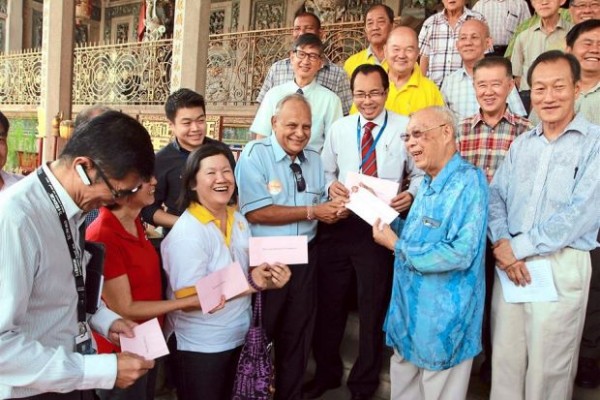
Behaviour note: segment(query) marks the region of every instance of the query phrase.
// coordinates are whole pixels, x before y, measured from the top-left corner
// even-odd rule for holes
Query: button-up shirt
[[[595,124],[600,125],[600,80],[595,86],[590,89],[586,91],[582,90],[576,100],[575,107],[576,112],[582,114],[589,121]]]
[[[600,219],[600,181],[597,176],[600,169],[600,128],[577,115],[560,136],[550,142],[543,134],[543,128],[541,124],[534,129],[521,135],[513,142],[490,187],[489,228],[490,239],[495,242],[502,238],[509,239],[512,250],[517,260],[537,255],[548,255],[567,247],[588,251],[598,246],[596,241]]]
[[[509,41],[519,25],[525,20],[531,17],[529,8],[525,0],[480,0],[473,6],[473,10],[481,13],[487,20],[494,45],[508,45]]]
[[[521,78],[519,90],[530,90],[526,77],[528,69],[536,58],[541,54],[550,50],[560,50],[564,51],[566,47],[566,36],[573,24],[563,19],[559,18],[556,28],[551,33],[547,33],[542,30],[541,20],[519,34],[516,39],[511,59],[513,70],[513,75]]]
[[[75,337],[78,333],[77,310],[78,297],[73,272],[72,261],[57,212],[36,173],[32,173],[19,184],[0,196],[0,236],[2,240],[0,247],[0,333],[0,399],[27,397],[46,392],[65,392],[95,388],[110,389],[114,386],[117,373],[117,360],[114,354],[84,355],[75,352]],[[74,242],[79,243],[79,227],[84,221],[83,213],[45,164],[44,169],[64,207]],[[102,305],[89,321],[94,330],[106,336],[110,326],[119,316]]]
[[[444,81],[441,90],[445,103],[455,114],[458,120],[469,117],[478,112],[479,108],[473,83],[473,79],[462,66],[448,76]],[[516,88],[513,88],[507,99],[508,105],[511,112],[520,116],[526,116],[527,112],[524,106]]]
[[[435,371],[447,369],[476,356],[481,350],[481,332],[484,298],[484,258],[486,219],[488,195],[487,183],[482,172],[455,154],[434,179],[425,175],[400,236],[395,246],[395,260],[392,295],[384,327],[387,344],[393,347],[405,359],[417,367]]]
[[[424,23],[419,35],[419,44],[420,54],[429,58],[427,76],[440,88],[444,79],[452,72],[461,67],[462,60],[455,44],[463,23],[470,19],[477,19],[485,22],[485,17],[479,13],[471,10],[465,7],[464,12],[459,18],[454,27],[450,26],[446,16],[445,9],[429,17]]]
[[[325,187],[325,178],[321,159],[318,153],[312,149],[306,148],[293,161],[280,145],[275,135],[257,141],[253,141],[246,145],[240,156],[235,172],[236,180],[238,186],[240,211],[244,215],[252,211],[272,205],[285,206],[311,206],[320,204],[326,200]],[[252,236],[288,236],[307,235],[310,241],[316,236],[317,220],[307,220],[283,225],[272,225],[250,224]],[[296,180],[290,166],[293,162],[300,166],[306,185],[305,191],[299,192]]]
[[[377,57],[373,52],[371,46],[367,47],[367,48],[352,55],[345,61],[344,65],[344,69],[349,79],[350,78],[355,69],[359,66],[363,64],[381,65],[387,73],[389,67],[387,61],[385,59],[380,62]]]
[[[264,136],[269,136],[272,132],[271,118],[275,113],[277,103],[286,96],[292,94],[297,93],[300,88],[304,96],[310,105],[312,118],[311,137],[308,145],[319,152],[322,150],[325,135],[334,121],[343,116],[340,99],[330,90],[322,86],[314,79],[311,83],[301,88],[294,81],[290,81],[278,86],[273,87],[266,95],[259,107],[254,120],[250,128],[251,132]]]
[[[316,81],[323,86],[336,94],[340,98],[344,115],[348,115],[353,100],[348,77],[343,69],[326,58],[323,60],[323,66],[319,71],[316,77]],[[293,70],[290,59],[289,58],[275,62],[269,69],[257,98],[257,102],[261,103],[269,90],[274,87],[294,80]]]
[[[532,125],[528,120],[512,113],[507,109],[498,123],[494,126],[488,125],[483,118],[481,111],[474,115],[461,121],[458,131],[457,146],[462,157],[484,171],[489,182],[491,182],[496,170],[502,162],[511,144],[517,136],[531,129]]]
[[[423,172],[415,167],[412,159],[407,153],[405,145],[399,136],[407,130],[408,118],[387,110],[387,125],[382,133],[381,131],[385,120],[386,114],[385,110],[371,121],[377,125],[371,132],[374,142],[381,132],[381,135],[375,147],[377,170],[377,177],[396,182],[401,184],[405,174],[412,179],[408,191],[415,197],[423,176]],[[330,130],[321,155],[325,171],[325,175],[328,188],[335,179],[344,183],[348,172],[359,172],[362,157],[361,150],[362,137],[365,133],[365,125],[370,121],[358,114],[345,117],[335,122]],[[357,129],[360,124],[360,131],[357,136]]]

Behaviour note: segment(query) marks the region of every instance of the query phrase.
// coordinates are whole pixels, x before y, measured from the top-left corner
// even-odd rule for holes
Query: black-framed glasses
[[[405,141],[403,142],[408,142],[411,136],[416,140],[418,141],[426,132],[448,125],[448,123],[443,123],[443,124],[436,126],[420,131],[414,131],[411,133],[402,133],[400,136],[401,140]]]
[[[298,192],[302,192],[306,190],[306,183],[304,179],[300,165],[293,163],[290,166],[290,167],[293,173],[296,183],[297,190]]]
[[[366,92],[361,92],[353,93],[353,98],[361,100],[368,99],[366,98],[373,99],[377,99],[383,97],[386,93],[386,91],[370,91],[372,92],[364,93]]]
[[[109,189],[114,199],[126,197],[134,194],[140,190],[143,184],[144,183],[140,183],[139,185],[132,189],[119,190],[115,189],[111,183],[106,175],[100,167],[96,161],[92,161],[94,166],[101,178]]]
[[[315,62],[319,60],[321,60],[321,54],[315,53],[309,53],[302,50],[297,49],[293,51],[299,59],[303,60],[308,57],[309,62]]]

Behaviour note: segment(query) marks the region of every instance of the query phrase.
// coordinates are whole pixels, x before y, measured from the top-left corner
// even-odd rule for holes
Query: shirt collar
[[[437,193],[440,193],[448,180],[450,178],[460,165],[462,160],[458,152],[456,152],[449,161],[442,169],[436,177],[432,179],[430,175],[426,175],[424,179],[428,186],[428,191],[432,190]]]
[[[376,126],[377,126],[381,127],[383,124],[385,119],[386,109],[384,108],[380,114],[370,121],[363,116],[364,115],[360,114],[360,118],[361,128],[365,129],[364,128],[364,127],[368,122],[372,122],[376,124]]]
[[[48,177],[60,200],[64,208],[66,215],[68,219],[74,219],[79,226],[79,220],[83,220],[84,216],[84,212],[79,207],[60,183],[50,169],[46,163],[41,166]]]
[[[186,156],[190,154],[190,151],[187,150],[181,147],[179,143],[177,138],[175,138],[174,142],[173,140],[173,145],[177,151],[181,153],[186,155]]]
[[[565,26],[568,22],[563,19],[562,14],[561,16],[559,12],[559,19],[557,25],[557,29],[560,28],[564,30],[566,28]],[[541,24],[542,20],[538,16],[538,19],[533,26],[532,26],[534,30],[541,30],[542,25]]]
[[[585,92],[583,91],[582,90],[580,95],[588,95],[595,92],[600,91],[600,81],[598,81],[595,86],[591,88],[587,91]]]
[[[221,230],[220,222],[207,208],[196,202],[192,202],[188,208],[188,212],[191,214],[203,224],[206,225],[212,222]],[[234,217],[235,207],[227,206],[226,210],[227,214],[226,227],[226,233],[224,236],[226,244],[229,246],[231,242],[231,235],[234,221]]]
[[[315,75],[315,77],[309,84],[304,87],[299,87],[296,83],[294,79],[292,82],[294,87],[294,91],[296,91],[300,88],[304,94],[305,95],[309,93],[313,90],[315,89],[318,84],[317,80]]]
[[[564,130],[558,137],[560,137],[567,133],[572,132],[577,132],[587,137],[589,125],[590,127],[591,123],[586,120],[584,116],[580,114],[576,114],[574,119],[568,124]],[[537,126],[528,133],[529,136],[534,136],[534,135],[539,137],[543,135],[543,123],[540,121]]]
[[[463,11],[459,18],[458,17],[458,21],[464,20],[469,14],[470,16],[470,10],[465,6],[463,6]],[[440,13],[442,18],[446,21],[447,21],[446,9],[445,8],[440,11]]]
[[[135,237],[125,229],[117,217],[106,207],[101,207],[99,210],[99,214],[102,215],[102,220],[104,221],[114,234],[119,236],[125,240],[136,242],[143,240],[147,240],[144,232],[142,227],[140,231],[141,225],[142,224],[138,224],[137,218],[135,224],[138,237]]]
[[[369,45],[366,50],[367,59],[369,59],[372,57],[373,57],[377,65],[380,65],[385,62],[385,59],[380,61],[375,54],[372,49],[371,45]]]
[[[416,62],[413,68],[413,71],[409,79],[403,87],[419,87],[421,82],[422,75],[420,66]],[[394,87],[398,90],[402,89],[401,88],[396,87],[394,82],[390,81],[390,85],[394,85]]]
[[[505,111],[499,122],[499,123],[503,120],[507,121],[508,123],[512,125],[516,125],[516,119],[514,114],[510,112],[508,104],[507,103]],[[477,126],[479,123],[483,123],[487,124],[483,118],[483,114],[481,110],[481,108],[479,108],[479,110],[477,114],[475,114],[473,121],[473,126]]]
[[[272,146],[275,162],[279,162],[287,158],[291,161],[291,157],[287,154],[280,144],[277,138],[275,133],[273,132],[269,137]],[[308,161],[303,151],[297,155],[296,159],[301,163]]]

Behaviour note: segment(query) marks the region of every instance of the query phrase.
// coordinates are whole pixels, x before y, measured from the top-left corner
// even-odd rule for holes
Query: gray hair
[[[294,93],[286,96],[279,101],[276,106],[276,108],[274,114],[275,117],[278,117],[284,105],[289,101],[294,100],[299,101],[305,104],[311,112],[312,113],[310,104],[306,98],[302,95],[298,93]]]
[[[425,109],[430,110],[435,114],[441,119],[443,123],[447,124],[452,127],[453,134],[456,134],[457,121],[456,117],[454,113],[451,109],[446,106],[432,106]]]
[[[92,119],[108,111],[112,111],[112,108],[105,105],[100,104],[96,104],[86,108],[77,114],[74,124],[75,128],[76,127],[83,124],[88,122]]]

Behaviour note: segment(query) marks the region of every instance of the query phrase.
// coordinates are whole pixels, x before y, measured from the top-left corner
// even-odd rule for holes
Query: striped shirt
[[[469,117],[478,112],[479,108],[473,83],[472,77],[468,75],[465,69],[461,67],[448,76],[444,81],[441,90],[445,103],[455,114],[458,120]],[[515,87],[506,98],[511,112],[520,116],[526,116],[527,112]]]
[[[348,115],[353,102],[352,94],[350,88],[349,78],[343,68],[333,63],[325,57],[323,62],[323,66],[317,74],[316,81],[323,86],[335,93],[341,99],[343,114]],[[257,97],[257,102],[261,103],[267,93],[271,88],[294,80],[294,74],[290,59],[288,58],[274,63],[269,70]]]
[[[525,20],[531,17],[531,15],[526,0],[480,0],[473,6],[473,10],[481,13],[487,20],[494,45],[502,45],[506,46],[519,25]]]
[[[479,13],[471,10],[465,7],[464,12],[459,18],[454,27],[450,27],[444,10],[439,12],[429,17],[424,23],[419,35],[419,46],[421,56],[426,56],[429,60],[427,75],[440,88],[445,77],[462,66],[462,60],[455,44],[459,34],[460,29],[465,21],[471,19],[477,19],[485,22],[485,17]]]
[[[457,141],[457,147],[462,157],[474,165],[482,169],[487,177],[488,182],[491,182],[495,172],[502,162],[513,140],[519,135],[531,129],[532,125],[528,120],[512,113],[507,108],[502,118],[495,126],[488,125],[484,120],[480,111],[470,117],[463,119],[459,125]]]

